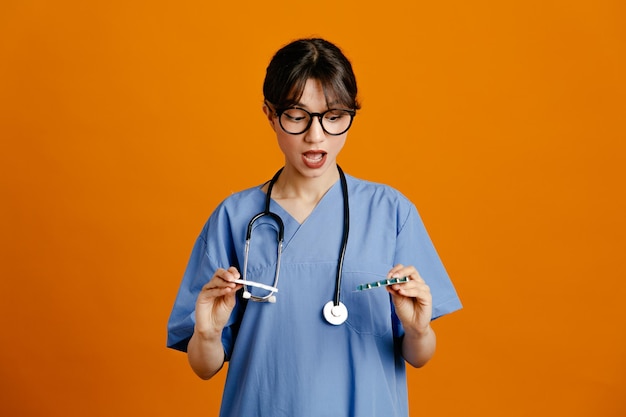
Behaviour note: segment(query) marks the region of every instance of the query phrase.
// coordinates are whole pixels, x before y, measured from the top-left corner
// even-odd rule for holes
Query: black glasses
[[[320,113],[312,113],[297,107],[285,109],[275,111],[281,127],[286,133],[294,135],[302,134],[310,128],[314,117],[318,119],[324,132],[329,135],[334,136],[341,135],[348,131],[351,126],[355,114],[355,110],[341,109],[330,109]]]

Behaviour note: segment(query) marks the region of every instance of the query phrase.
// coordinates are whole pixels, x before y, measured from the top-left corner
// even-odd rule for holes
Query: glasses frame
[[[279,124],[284,132],[288,134],[295,135],[299,135],[307,132],[310,128],[314,119],[314,117],[317,118],[322,128],[325,133],[331,136],[339,136],[345,134],[350,128],[353,122],[354,118],[356,114],[356,110],[352,109],[348,109],[336,108],[329,109],[321,113],[314,112],[314,113],[308,111],[300,107],[291,107],[287,108],[281,109],[276,109],[275,112],[279,122]],[[309,115],[309,120],[305,128],[301,132],[297,133],[293,133],[286,130],[282,123],[281,117],[284,112],[293,109],[303,111]],[[346,129],[339,133],[332,133],[326,130],[324,126],[322,121],[324,117],[327,113],[338,110],[347,112],[350,116],[350,121]]]

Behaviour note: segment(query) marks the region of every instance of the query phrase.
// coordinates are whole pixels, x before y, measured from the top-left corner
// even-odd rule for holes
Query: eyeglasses
[[[314,116],[318,119],[324,132],[329,135],[336,136],[341,135],[348,131],[351,126],[355,114],[355,110],[341,109],[330,109],[320,113],[312,113],[297,107],[278,110],[276,112],[281,127],[287,134],[297,135],[306,132],[311,126]]]

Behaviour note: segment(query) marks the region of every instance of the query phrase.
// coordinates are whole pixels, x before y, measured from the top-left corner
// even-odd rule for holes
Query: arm
[[[402,342],[402,354],[406,361],[413,366],[418,368],[423,366],[431,359],[435,352],[436,346],[436,336],[432,327],[428,326],[425,331],[409,331],[405,329],[405,335]]]
[[[189,363],[194,372],[202,379],[207,380],[214,376],[222,367],[224,363],[224,350],[221,341],[221,332],[215,332],[212,334],[202,334],[196,327],[188,345],[188,349],[187,354]]]
[[[409,277],[409,282],[402,284],[397,284],[387,287],[391,295],[397,315],[405,329],[405,333],[402,343],[402,353],[405,360],[414,367],[422,367],[433,357],[436,347],[436,335],[430,324],[432,317],[432,297],[430,289],[413,266],[404,267],[403,265],[396,265],[388,274],[388,278]]]
[[[203,287],[197,299],[195,312],[196,322],[193,334],[189,342],[187,350],[189,364],[195,373],[202,379],[210,379],[221,369],[224,363],[224,351],[221,339],[222,331],[226,324],[235,305],[235,299],[236,291],[242,286],[231,282],[240,276],[236,268],[231,267],[227,270],[218,269],[211,280]]]

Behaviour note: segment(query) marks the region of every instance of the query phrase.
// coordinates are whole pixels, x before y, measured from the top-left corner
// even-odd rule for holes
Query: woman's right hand
[[[195,316],[196,321],[195,330],[207,336],[216,335],[221,333],[226,324],[235,305],[236,299],[236,291],[242,287],[242,285],[231,282],[240,278],[240,273],[236,268],[231,266],[228,270],[221,268],[216,271],[210,281],[204,285],[197,298]]]
[[[221,341],[221,334],[236,303],[236,291],[243,286],[232,282],[241,276],[235,267],[231,267],[227,270],[219,268],[211,279],[201,290],[197,298],[195,315],[196,321],[194,332],[188,344],[188,360],[195,373],[202,379],[209,379],[219,371],[223,365],[225,359],[225,355]]]

